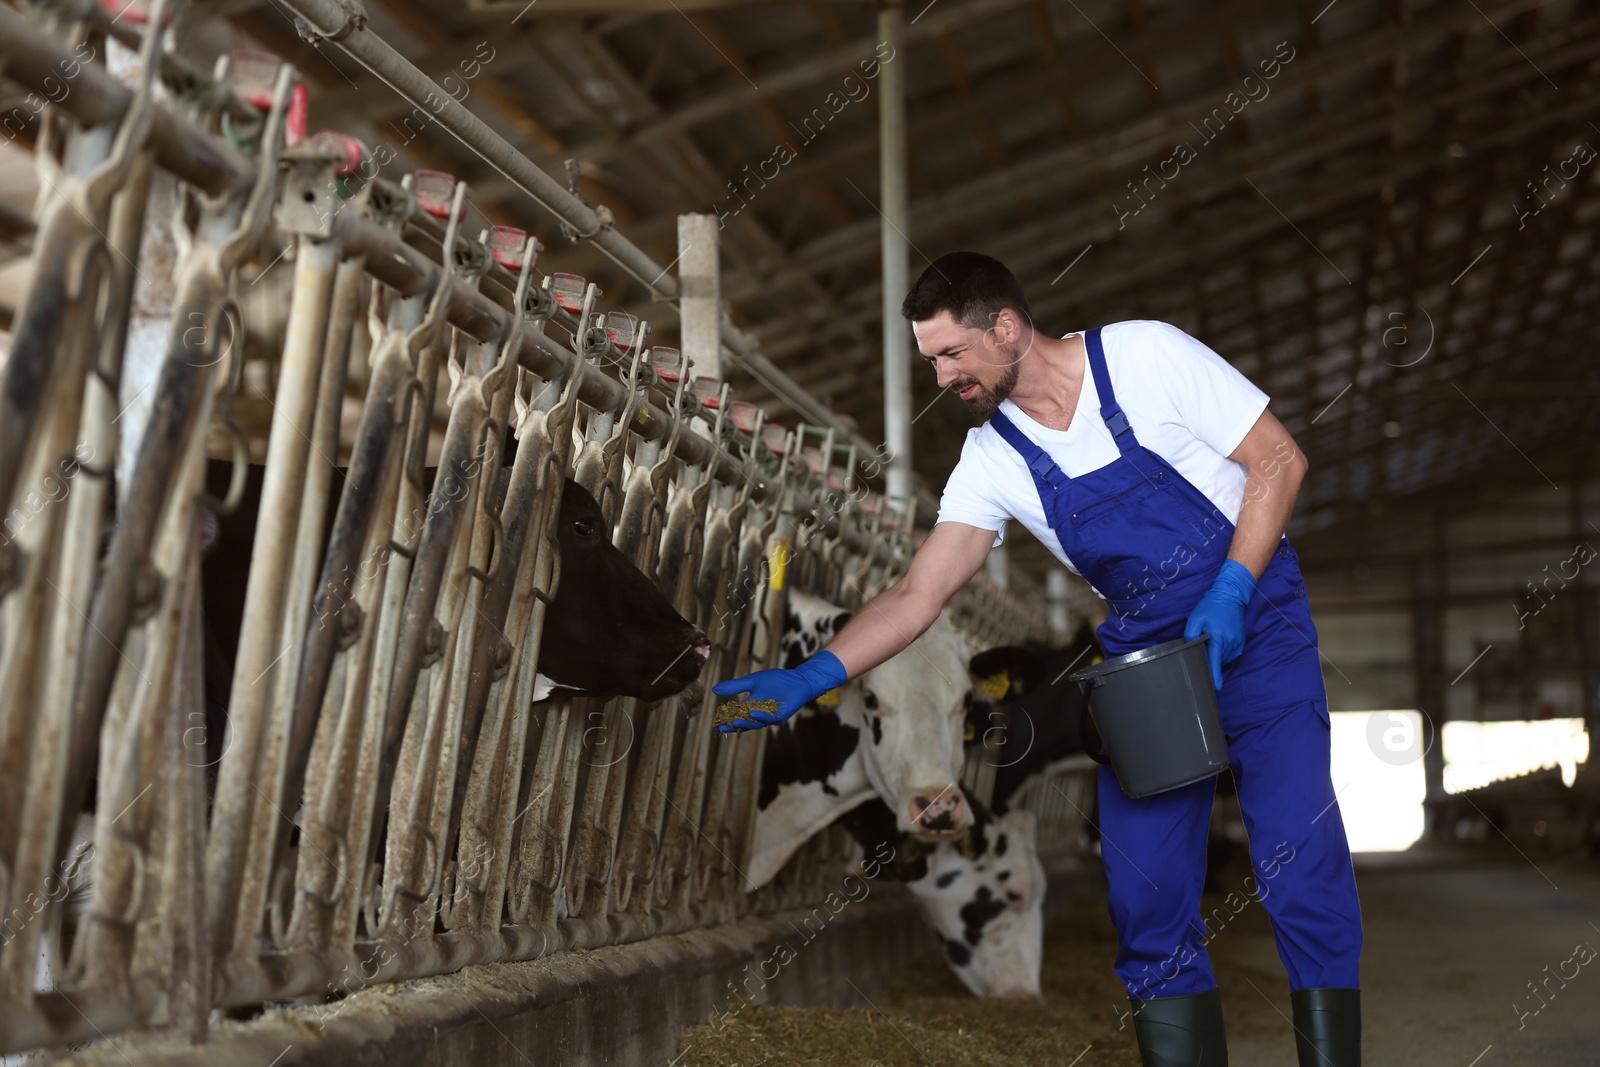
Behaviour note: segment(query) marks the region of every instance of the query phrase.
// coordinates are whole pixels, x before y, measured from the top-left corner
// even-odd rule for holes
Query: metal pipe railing
[[[309,40],[336,39],[337,45],[414,106],[425,109],[441,126],[575,232],[591,242],[660,300],[671,302],[678,296],[678,280],[617,230],[604,207],[597,211],[569,192],[385,41],[363,25],[351,26],[349,12],[331,0],[286,0],[286,5],[309,26]],[[743,363],[757,380],[787,401],[804,420],[832,428],[841,439],[856,445],[863,456],[874,454],[874,444],[854,430],[762,354],[755,340],[724,319],[721,326],[721,343]],[[918,505],[926,515],[937,510],[931,494],[921,493]]]
[[[70,83],[70,91],[56,105],[88,126],[121,122],[131,105],[133,94],[105,69],[80,59],[65,43],[31,25],[25,15],[10,6],[0,6],[0,49],[6,77],[43,94],[49,84]],[[255,182],[255,168],[250,161],[218,139],[207,136],[190,120],[163,108],[155,114],[148,140],[160,165],[214,197],[248,188]]]
[[[880,208],[883,220],[880,238],[885,437],[892,454],[888,475],[888,490],[891,496],[910,496],[912,488],[911,424],[912,414],[908,323],[902,317],[897,303],[909,284],[909,226],[907,194],[906,94],[905,63],[884,65],[879,86]],[[881,6],[878,16],[879,37],[890,47],[892,55],[904,50],[905,24],[904,9],[898,2]]]
[[[73,274],[59,334],[34,336],[27,379],[8,364],[6,388],[38,416],[20,429],[18,487],[0,498],[7,515],[76,437],[99,446],[75,477],[94,480],[26,527],[0,578],[0,675],[13,697],[0,716],[0,915],[12,924],[31,887],[47,887],[73,824],[93,822],[94,902],[45,994],[35,993],[38,947],[66,943],[49,908],[0,942],[0,1052],[169,1022],[201,1041],[211,1009],[365,986],[737,919],[754,909],[737,866],[753,829],[763,739],[714,739],[710,691],[663,708],[637,697],[534,702],[549,609],[565,581],[557,528],[566,477],[591,487],[608,537],[711,644],[703,674],[728,678],[775,662],[786,587],[856,605],[894,581],[911,560],[910,521],[855,506],[857,482],[829,430],[815,449],[808,428],[764,438],[759,418],[734,430],[726,388],[704,407],[679,374],[674,396],[653,394],[634,344],[624,380],[592,363],[593,286],[578,318],[530,318],[530,241],[515,278],[456,268],[488,258],[452,224],[408,226],[366,190],[339,202],[332,177],[342,158],[313,140],[278,151],[294,73],[282,67],[254,160],[151,101],[149,76],[131,91],[85,65],[40,139],[63,138],[62,199],[104,213],[77,183],[124,191],[115,217],[74,235],[72,249],[40,247],[33,265],[102,262],[96,234],[109,228],[121,253],[138,227],[151,157],[200,189],[226,191],[178,215],[180,292],[161,354],[160,395],[111,536],[110,566],[96,565],[111,487],[115,379],[129,310],[110,275]],[[239,501],[245,443],[231,413],[243,374],[245,321],[231,299],[239,266],[261,251],[271,221],[297,244],[293,268],[255,279],[289,308],[254,547],[202,579],[200,532],[209,509],[226,515]],[[202,716],[200,588],[247,575],[224,745],[208,820],[194,716]],[[361,418],[330,536],[321,517],[332,508],[332,467],[362,299],[374,338]],[[71,53],[0,6],[0,57],[13,77],[52,71]],[[205,495],[209,431],[225,425],[235,436],[235,482],[225,501]],[[425,489],[421,451],[433,430],[433,396],[449,366],[449,421],[438,481]],[[1017,610],[978,590],[967,613],[986,634],[1024,633]],[[27,321],[49,319],[53,287],[29,294]],[[95,163],[110,156],[138,163],[128,182]],[[812,851],[832,869],[850,858],[834,841]],[[97,775],[95,812],[82,812],[87,774]],[[551,320],[575,335],[570,347],[550,337]],[[460,220],[466,189],[458,185],[448,217]],[[713,423],[709,438],[689,428],[695,414]],[[515,432],[515,462],[498,460]]]

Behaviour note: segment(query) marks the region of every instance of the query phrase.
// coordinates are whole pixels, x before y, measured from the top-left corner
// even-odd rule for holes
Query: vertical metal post
[[[1055,638],[1064,639],[1068,636],[1070,623],[1068,600],[1068,583],[1067,572],[1061,568],[1052,568],[1047,575],[1047,595],[1049,606],[1049,626]]]
[[[693,361],[696,374],[720,379],[721,327],[718,221],[713,214],[685,214],[678,217],[678,271],[679,275],[681,352]]]
[[[1002,591],[1007,591],[1009,587],[1009,558],[1006,544],[1002,544],[991,549],[985,561],[987,575],[997,588]]]
[[[1573,623],[1578,655],[1578,673],[1580,689],[1579,709],[1591,740],[1591,752],[1600,731],[1600,665],[1597,661],[1592,615],[1591,590],[1586,583],[1583,569],[1579,568],[1574,583]],[[1582,460],[1576,454],[1569,498],[1569,519],[1574,545],[1582,547],[1590,543],[1583,522],[1583,489]],[[1589,764],[1595,766],[1592,755]]]
[[[1432,825],[1434,806],[1444,800],[1442,745],[1438,736],[1447,717],[1444,675],[1444,609],[1447,591],[1445,562],[1446,534],[1443,518],[1434,513],[1431,564],[1425,570],[1420,560],[1412,564],[1411,572],[1413,595],[1412,618],[1416,705],[1432,723],[1435,733],[1423,755],[1429,832],[1438,832]],[[1426,736],[1421,743],[1428,744]]]
[[[908,219],[906,181],[905,56],[904,11],[898,3],[891,3],[879,10],[879,37],[891,48],[890,59],[882,65],[879,86],[879,105],[881,232],[885,436],[891,455],[886,488],[891,497],[909,497],[913,491],[911,475],[911,401],[909,347],[909,325],[900,315],[900,305],[908,289]]]

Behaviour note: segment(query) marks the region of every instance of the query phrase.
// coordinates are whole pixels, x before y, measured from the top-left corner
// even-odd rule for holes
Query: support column
[[[721,325],[718,225],[716,216],[708,214],[685,214],[678,217],[678,263],[681,333],[680,350],[693,361],[695,375],[722,378],[720,329]]]
[[[1580,686],[1580,711],[1590,738],[1591,752],[1588,762],[1591,767],[1596,766],[1596,739],[1600,737],[1600,657],[1596,653],[1592,612],[1592,591],[1586,581],[1585,569],[1580,567],[1573,581],[1573,623],[1578,655],[1578,670]],[[1575,462],[1572,477],[1572,490],[1569,497],[1569,513],[1571,532],[1575,546],[1589,547],[1596,541],[1583,519],[1583,500],[1584,480],[1581,465]]]
[[[1444,606],[1446,597],[1445,540],[1443,521],[1434,515],[1431,560],[1415,559],[1410,567],[1413,598],[1412,608],[1413,664],[1415,703],[1432,724],[1433,734],[1430,745],[1426,731],[1421,743],[1427,745],[1423,758],[1425,778],[1428,827],[1424,834],[1438,832],[1431,826],[1437,805],[1444,801],[1442,744],[1440,738],[1447,713],[1444,674]]]
[[[882,65],[879,83],[880,188],[884,382],[885,442],[892,451],[886,489],[891,497],[909,497],[913,494],[911,444],[910,329],[899,310],[909,286],[907,218],[905,92],[905,25],[903,8],[896,2],[881,9],[878,16],[879,38],[889,45],[891,59]]]
[[[1003,591],[1009,589],[1009,574],[1008,545],[1003,543],[999,546],[992,548],[986,558],[985,563],[987,575],[994,584]]]
[[[1047,596],[1049,607],[1049,621],[1050,627],[1057,640],[1066,640],[1070,635],[1069,631],[1070,621],[1068,599],[1068,575],[1064,568],[1054,567],[1047,573]]]

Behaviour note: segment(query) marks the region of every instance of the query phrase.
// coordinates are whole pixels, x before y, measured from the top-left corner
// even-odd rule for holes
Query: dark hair
[[[996,259],[976,252],[963,251],[945,254],[933,262],[915,282],[902,304],[901,315],[913,322],[925,321],[946,310],[957,323],[968,328],[989,329],[1002,309],[1010,307],[1020,314],[1026,325],[1032,327],[1032,315],[1020,283],[1008,268]]]

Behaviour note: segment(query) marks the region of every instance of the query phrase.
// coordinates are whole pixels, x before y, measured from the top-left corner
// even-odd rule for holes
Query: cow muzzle
[[[999,999],[1037,999],[1041,996],[1039,988],[1030,988],[1025,985],[1003,985],[995,988],[989,995]]]
[[[952,785],[940,790],[917,791],[909,800],[908,809],[913,833],[919,836],[938,839],[954,838],[971,825],[971,813],[958,786]]]

